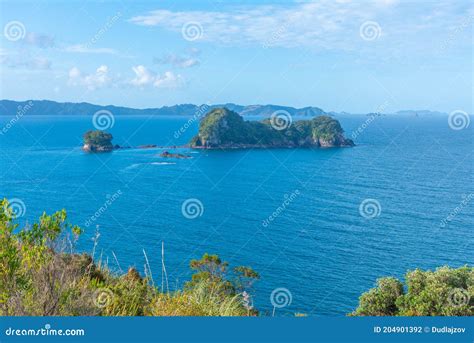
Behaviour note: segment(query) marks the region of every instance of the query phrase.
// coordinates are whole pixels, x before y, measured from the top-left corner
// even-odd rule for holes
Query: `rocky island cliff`
[[[87,152],[109,152],[120,147],[112,145],[113,136],[109,133],[98,130],[94,131],[89,131],[84,134],[83,139],[84,141],[83,150]]]
[[[344,137],[344,132],[339,122],[335,119],[324,115],[315,117],[310,120],[301,120],[293,122],[281,123],[282,118],[273,118],[260,121],[246,121],[238,114],[226,108],[218,108],[209,112],[201,121],[198,134],[190,141],[190,147],[195,148],[284,148],[307,147],[349,147],[354,146],[353,141]]]
[[[140,149],[152,149],[157,148],[157,145],[153,144],[140,145],[135,147],[125,146],[121,146],[112,143],[113,137],[110,133],[100,130],[92,130],[86,132],[83,136],[84,145],[82,149],[86,152],[110,152],[114,150],[123,149],[133,149],[131,148]]]

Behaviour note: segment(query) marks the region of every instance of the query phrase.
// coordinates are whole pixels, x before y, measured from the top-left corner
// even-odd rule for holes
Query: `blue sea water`
[[[21,199],[27,209],[21,221],[33,221],[44,211],[50,212],[66,208],[71,221],[85,227],[85,233],[78,245],[78,250],[91,252],[96,229],[100,234],[95,254],[115,270],[119,269],[114,254],[123,270],[132,265],[143,271],[146,251],[155,283],[161,286],[161,242],[165,242],[165,260],[171,289],[179,286],[190,277],[189,261],[207,252],[216,254],[233,265],[250,265],[261,274],[261,278],[255,285],[255,306],[271,314],[274,308],[270,298],[272,290],[285,287],[291,295],[291,304],[283,308],[276,307],[276,315],[289,315],[298,311],[317,316],[346,314],[355,308],[360,294],[374,286],[376,279],[383,276],[402,276],[408,269],[473,264],[474,190],[474,144],[473,125],[462,130],[451,130],[445,117],[406,117],[382,116],[367,124],[366,116],[338,116],[348,136],[357,131],[356,147],[337,149],[293,149],[210,151],[171,150],[192,155],[192,159],[165,159],[158,156],[163,149],[121,150],[104,154],[87,154],[81,151],[82,133],[93,128],[91,117],[25,116],[12,125],[6,125],[12,118],[0,117],[0,127],[9,127],[0,137],[0,197]],[[191,117],[143,117],[117,116],[111,132],[116,144],[132,146],[143,144],[178,145],[186,143],[197,131],[196,121],[176,139],[175,132],[187,124]],[[194,219],[185,218],[181,207],[187,199],[198,199],[202,204],[202,214]],[[360,214],[360,204],[371,198],[378,216],[368,219]],[[90,218],[108,201],[110,205],[92,223]]]

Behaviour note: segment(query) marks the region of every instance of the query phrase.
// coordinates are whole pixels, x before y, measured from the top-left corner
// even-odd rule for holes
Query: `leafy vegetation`
[[[254,146],[277,147],[320,146],[352,146],[353,142],[343,137],[343,131],[338,121],[328,116],[318,116],[310,120],[301,120],[290,123],[291,117],[272,118],[261,121],[246,121],[238,114],[225,108],[220,108],[211,110],[201,121],[198,135],[193,138],[190,143],[192,147],[237,147]]]
[[[408,272],[405,277],[406,287],[398,279],[391,277],[382,278],[377,281],[377,286],[362,295],[359,300],[359,306],[351,315],[362,316],[474,316],[474,268],[466,266],[456,269],[445,267],[438,268],[434,271],[423,271],[418,269]]]
[[[99,130],[92,130],[85,133],[83,137],[84,142],[84,146],[86,150],[95,151],[108,151],[113,149],[113,145],[112,142],[113,136],[109,133]]]
[[[153,286],[151,280],[142,276],[132,267],[124,275],[116,275],[105,265],[100,262],[95,263],[90,255],[74,253],[74,247],[82,232],[79,227],[69,224],[66,212],[62,210],[51,215],[43,214],[37,223],[21,228],[15,222],[13,213],[9,207],[8,201],[4,199],[0,204],[0,316],[29,315],[37,316],[56,315],[70,316],[87,315],[120,316],[241,316],[256,315],[257,311],[253,308],[249,294],[251,284],[258,278],[258,274],[249,267],[236,267],[230,272],[228,263],[221,260],[218,256],[206,254],[199,260],[191,260],[191,268],[196,271],[191,281],[187,282],[183,290],[164,292]]]
[[[62,210],[51,215],[43,214],[36,223],[20,228],[16,222],[8,202],[5,198],[0,203],[0,316],[30,315],[35,316],[59,315],[68,316],[90,315],[119,316],[254,316],[259,314],[253,305],[251,295],[254,282],[259,279],[259,274],[246,265],[232,268],[216,255],[204,254],[201,259],[191,261],[190,266],[194,273],[189,281],[185,283],[183,289],[169,292],[158,289],[148,277],[143,277],[132,267],[124,275],[117,275],[101,262],[95,262],[91,255],[74,253],[74,248],[82,232],[81,228],[68,222],[66,211]],[[358,308],[350,315],[358,316],[474,316],[474,268],[466,266],[456,269],[441,267],[434,271],[413,270],[406,274],[405,285],[398,279],[390,277],[378,279],[376,287],[361,295]]]

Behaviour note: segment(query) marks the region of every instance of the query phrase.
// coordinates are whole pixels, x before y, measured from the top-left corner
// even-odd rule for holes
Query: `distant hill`
[[[197,113],[207,112],[211,109],[225,107],[244,116],[250,115],[263,116],[269,116],[276,111],[282,110],[287,112],[294,116],[315,116],[325,114],[323,110],[317,107],[311,107],[297,108],[274,105],[254,105],[244,106],[231,103],[223,104],[218,104],[209,106],[205,105],[183,104],[157,108],[137,109],[110,105],[102,106],[83,102],[81,103],[62,103],[46,100],[34,100],[22,101],[0,100],[0,115],[5,115],[14,116],[20,111],[25,115],[92,115],[100,110],[106,110],[111,112],[116,115],[194,115]]]
[[[442,115],[443,116],[447,115],[447,113],[435,111],[425,110],[402,110],[395,113],[397,115],[419,116],[438,116]]]

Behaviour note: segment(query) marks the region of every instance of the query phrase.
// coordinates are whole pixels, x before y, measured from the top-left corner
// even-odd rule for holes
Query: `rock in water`
[[[160,157],[169,158],[186,159],[192,158],[192,157],[187,155],[176,153],[171,153],[167,151],[165,151],[159,155]]]
[[[109,133],[99,130],[89,131],[85,133],[83,137],[84,141],[83,150],[87,152],[109,152],[115,149],[121,148],[118,145],[114,146],[112,143],[113,136]]]

